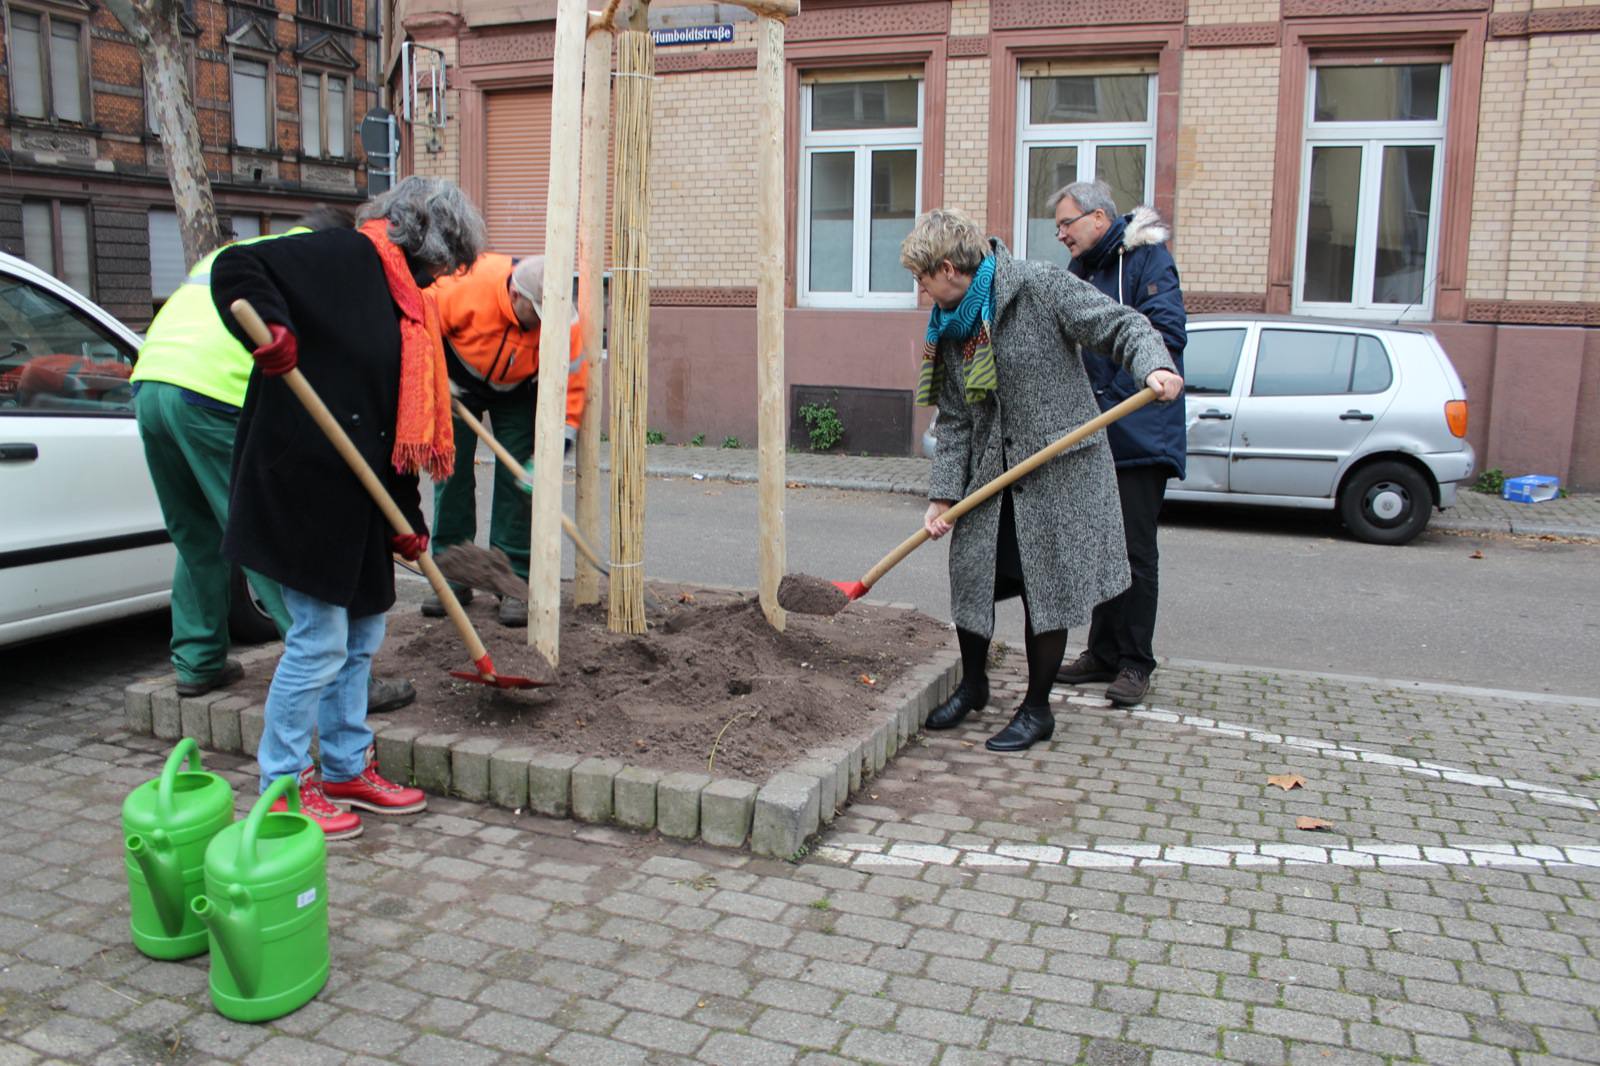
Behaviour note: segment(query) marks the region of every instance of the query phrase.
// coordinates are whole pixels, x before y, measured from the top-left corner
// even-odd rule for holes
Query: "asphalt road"
[[[1395,549],[1358,543],[1341,534],[1327,514],[1170,505],[1161,536],[1163,591],[1156,645],[1158,657],[1587,696],[1600,692],[1600,545],[1427,532],[1409,546]],[[756,488],[748,484],[653,478],[647,483],[646,572],[653,578],[754,587],[757,579]],[[787,569],[836,580],[856,579],[919,525],[924,502],[906,495],[806,488],[786,492]],[[875,587],[874,597],[909,603],[938,618],[948,619],[946,546],[932,542],[918,549]],[[999,607],[997,636],[1014,645],[1022,639],[1022,611],[1014,601]],[[565,547],[566,569],[571,572],[571,548]]]

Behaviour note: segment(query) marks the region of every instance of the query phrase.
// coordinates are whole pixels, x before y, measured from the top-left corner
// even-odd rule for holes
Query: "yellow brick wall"
[[[1184,288],[1197,291],[1262,292],[1266,286],[1278,86],[1279,48],[1189,50],[1184,56],[1178,154],[1176,229]]]
[[[413,168],[416,175],[460,181],[460,92],[450,86],[450,77],[447,73],[446,106],[447,123],[443,129],[432,129],[418,124],[411,126]],[[444,52],[447,71],[453,73],[457,67],[458,42],[454,37],[427,41],[429,45]],[[399,114],[398,101],[394,109]]]
[[[953,0],[951,5],[950,26],[950,33],[954,36],[985,34],[989,32],[989,13],[990,9],[988,0]]]
[[[1585,301],[1600,299],[1596,284],[1595,247],[1600,235],[1595,204],[1600,163],[1600,34],[1537,36],[1527,41],[1527,73],[1523,104],[1518,180],[1510,248],[1504,249],[1508,260],[1505,298],[1514,300]]]
[[[1188,0],[1188,21],[1190,25],[1268,22],[1276,20],[1280,17],[1280,5],[1278,0]]]
[[[1514,206],[1518,196],[1519,146],[1528,55],[1526,39],[1492,40],[1487,43],[1481,96],[1466,296],[1470,299],[1499,300],[1505,298],[1507,250],[1512,234]]]
[[[756,217],[757,161],[754,130],[758,120],[754,69],[671,75],[655,82],[653,151],[650,164],[652,285],[659,287],[753,287],[757,282]]]
[[[923,207],[944,206],[967,212],[981,228],[987,230],[989,222],[986,216],[989,148],[990,64],[988,58],[951,60],[946,66],[947,94],[944,173],[944,204],[925,203]]]

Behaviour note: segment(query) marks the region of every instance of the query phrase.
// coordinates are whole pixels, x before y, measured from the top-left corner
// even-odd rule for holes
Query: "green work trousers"
[[[473,542],[476,535],[476,487],[474,459],[478,437],[459,417],[453,423],[457,459],[451,476],[436,485],[431,546],[436,553],[456,544]],[[527,578],[530,548],[531,503],[518,474],[496,460],[494,470],[489,537],[490,546],[504,552],[518,576]],[[532,390],[520,388],[505,397],[486,398],[480,395],[461,396],[464,407],[482,422],[487,413],[490,432],[519,463],[526,464],[533,454],[534,409]]]
[[[171,654],[180,682],[205,682],[223,669],[230,642],[228,627],[232,565],[222,554],[221,548],[228,515],[231,460],[239,415],[186,401],[184,389],[159,381],[143,381],[135,400],[136,420],[166,528],[178,551],[171,598],[172,629]],[[282,633],[291,623],[278,584],[247,570],[252,588]]]

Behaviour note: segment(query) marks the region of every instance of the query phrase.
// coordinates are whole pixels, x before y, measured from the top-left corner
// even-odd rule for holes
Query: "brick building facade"
[[[67,281],[139,329],[184,273],[173,201],[135,47],[121,25],[105,6],[76,0],[0,0],[5,22],[4,63],[0,68],[0,148],[7,168],[0,186],[0,249],[29,259]],[[379,56],[379,14],[372,0],[189,0],[186,21],[194,101],[218,215],[242,236],[284,229],[305,209],[322,201],[357,205],[366,198],[367,177],[360,147],[360,122],[378,98],[370,73]]]
[[[1600,4],[1575,0],[809,0],[787,27],[787,363],[791,399],[824,388],[896,436],[872,442],[885,450],[909,449],[927,414],[908,408],[925,314],[892,253],[915,211],[942,204],[967,210],[1020,255],[1057,257],[1042,199],[1062,179],[1107,176],[1123,198],[1150,202],[1175,224],[1174,246],[1191,312],[1270,312],[1430,324],[1449,351],[1474,401],[1470,433],[1482,466],[1558,474],[1575,487],[1600,488],[1600,214],[1595,205],[1600,143]],[[733,38],[720,44],[658,47],[652,191],[651,426],[674,440],[755,436],[755,25],[740,8],[708,4],[652,9],[651,26],[731,24]],[[522,157],[548,168],[548,146],[531,136],[516,157],[496,119],[512,103],[549,109],[554,0],[402,0],[395,18],[398,35],[442,50],[451,66],[448,128],[407,146],[414,170],[456,178],[482,203],[506,251],[533,251],[512,215],[542,212],[543,187],[505,172]]]

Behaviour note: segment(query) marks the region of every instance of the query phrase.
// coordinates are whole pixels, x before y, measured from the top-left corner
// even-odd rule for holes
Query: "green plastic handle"
[[[195,772],[201,770],[201,761],[196,739],[187,737],[179,741],[165,763],[158,785],[158,806],[163,816],[171,818],[175,789],[175,780],[184,757],[188,757],[188,771]]]
[[[299,775],[291,774],[276,779],[262,794],[246,819],[240,847],[240,867],[254,866],[256,859],[257,840],[262,823],[271,806],[280,798],[287,798],[287,805],[290,813],[301,813],[301,805],[298,788]]]

